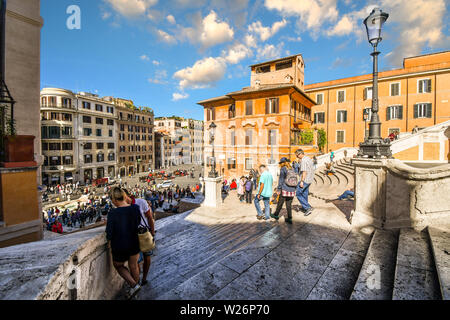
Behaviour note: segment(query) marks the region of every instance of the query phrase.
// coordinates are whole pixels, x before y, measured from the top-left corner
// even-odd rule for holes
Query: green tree
[[[303,130],[301,133],[301,143],[304,145],[309,145],[313,143],[314,139],[314,134],[313,130],[309,129],[307,130]]]
[[[327,138],[325,130],[322,128],[321,127],[318,131],[318,146],[320,151],[324,151],[323,150],[327,142]]]

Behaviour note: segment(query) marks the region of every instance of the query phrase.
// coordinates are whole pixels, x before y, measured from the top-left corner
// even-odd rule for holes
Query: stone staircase
[[[450,235],[448,231],[429,228],[421,231],[406,229],[393,231],[375,230],[371,228],[356,229],[351,226],[344,215],[332,204],[317,198],[311,198],[311,203],[316,209],[313,214],[307,217],[294,212],[293,225],[286,224],[282,218],[278,221],[256,221],[254,206],[239,202],[232,191],[220,209],[203,208],[157,221],[157,248],[153,257],[148,284],[142,288],[136,299],[236,300],[297,299],[320,300],[374,299],[450,299]]]
[[[355,170],[350,158],[348,158],[339,160],[336,162],[334,168],[336,172],[331,175],[327,175],[325,167],[319,167],[316,172],[313,184],[310,187],[310,195],[318,199],[327,200],[335,199],[344,192],[349,189],[354,187],[354,174]]]

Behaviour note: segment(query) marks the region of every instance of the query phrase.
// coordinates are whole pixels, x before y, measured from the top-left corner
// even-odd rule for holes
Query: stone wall
[[[119,292],[123,286],[124,282],[113,267],[110,253],[106,246],[105,227],[94,229],[35,242],[0,249],[0,300],[69,300],[73,299],[84,300],[113,299]]]
[[[353,216],[352,223],[359,226],[370,225],[387,229],[408,227],[421,228],[428,226],[450,224],[450,164],[424,164],[420,166],[416,163],[409,165],[395,159],[354,159],[355,169],[355,209]]]

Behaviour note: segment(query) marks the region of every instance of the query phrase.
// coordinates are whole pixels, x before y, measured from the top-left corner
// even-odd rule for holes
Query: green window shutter
[[[344,111],[344,122],[347,122],[347,111]]]
[[[269,99],[266,99],[265,102],[265,113],[268,114],[269,114],[269,103],[270,103]]]
[[[363,99],[366,100],[367,100],[367,88],[364,88],[363,93]]]
[[[386,121],[387,121],[391,120],[390,113],[391,115],[390,109],[391,111],[391,107],[388,107],[386,110]]]
[[[279,98],[276,98],[275,101],[275,107],[276,105],[275,112],[278,113],[279,113]]]
[[[427,92],[431,92],[431,80],[428,80],[427,83],[428,84],[427,88]]]
[[[403,119],[403,106],[398,106],[398,117],[399,119]]]
[[[426,111],[426,116],[427,118],[431,118],[432,116],[432,104],[430,103],[425,105]]]
[[[414,107],[414,118],[418,118],[418,113],[419,105],[415,104]]]
[[[423,81],[420,81],[419,79],[419,93],[422,93],[423,91]]]

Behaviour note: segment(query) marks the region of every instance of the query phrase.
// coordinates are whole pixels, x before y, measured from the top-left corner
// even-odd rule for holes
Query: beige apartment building
[[[404,59],[403,68],[379,72],[379,114],[382,125],[382,137],[387,138],[391,132],[399,132],[401,137],[410,134],[415,130],[435,125],[450,120],[450,51],[446,51],[412,57]],[[372,74],[358,76],[306,85],[305,90],[309,97],[318,103],[312,109],[315,128],[326,130],[328,143],[324,151],[334,150],[345,147],[358,147],[368,133],[372,100]],[[417,150],[410,150],[413,154],[397,154],[396,157],[408,159],[417,159]],[[438,144],[425,151],[432,158],[436,158],[438,151]]]
[[[189,133],[189,141],[187,145],[190,149],[190,163],[198,165],[203,165],[204,137],[204,122],[200,120],[189,119],[185,119],[181,124],[183,128],[187,128]]]
[[[114,102],[117,107],[117,112],[118,118],[117,122],[118,130],[118,174],[122,177],[137,174],[148,171],[155,168],[155,149],[154,144],[155,140],[154,125],[154,113],[152,109],[147,107],[136,107],[132,100],[128,100],[115,98]]]
[[[70,182],[80,182],[89,183],[96,179],[116,176],[116,142],[117,138],[116,131],[116,107],[109,99],[100,97],[95,94],[81,92],[76,94],[69,90],[54,88],[44,88],[41,92],[41,124],[42,152],[44,156],[43,173],[43,183],[47,185]]]

